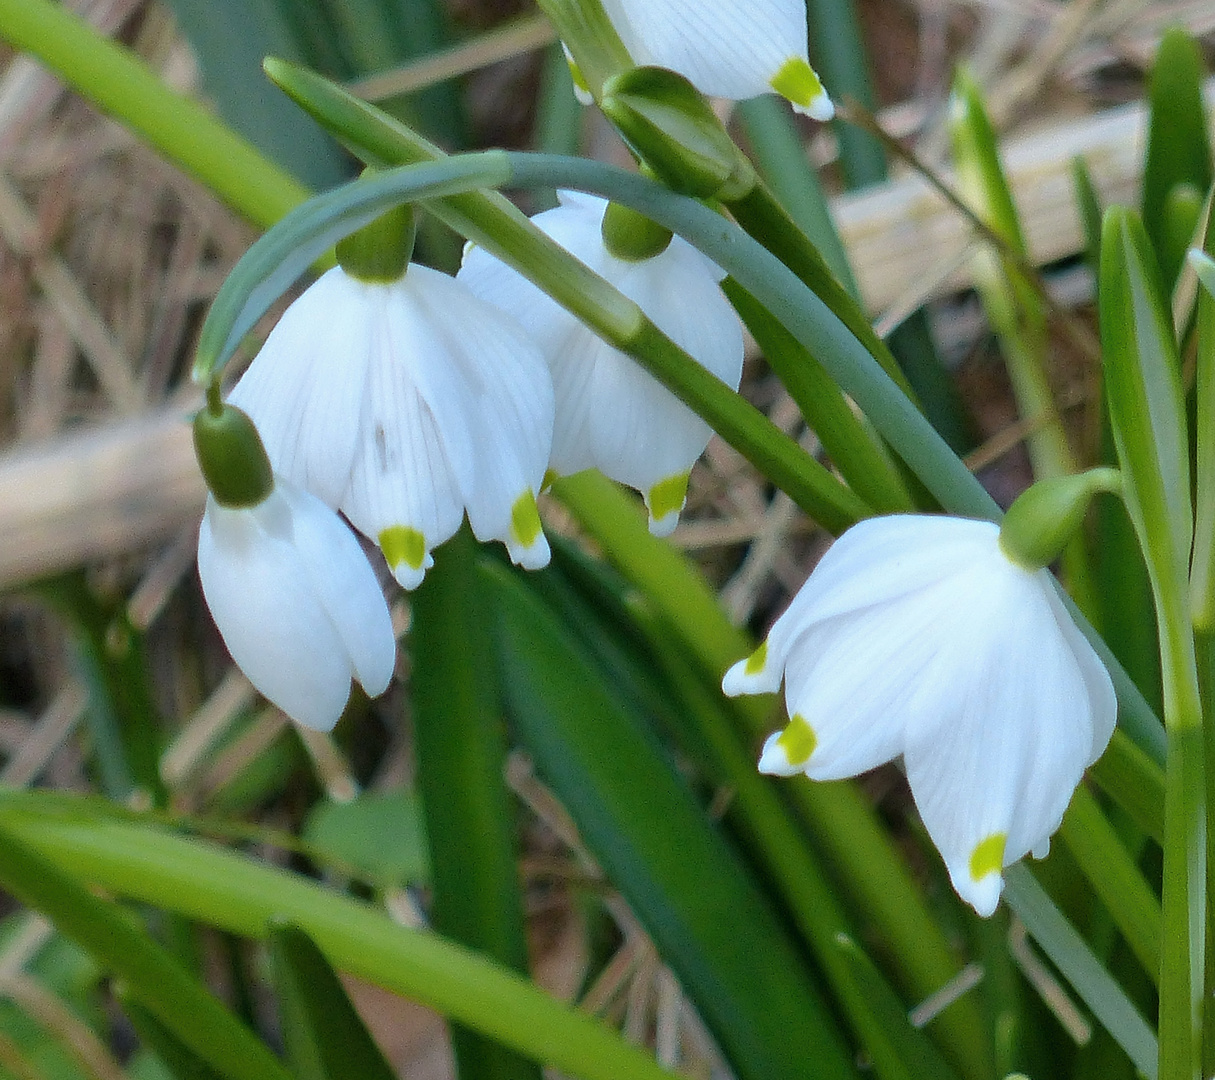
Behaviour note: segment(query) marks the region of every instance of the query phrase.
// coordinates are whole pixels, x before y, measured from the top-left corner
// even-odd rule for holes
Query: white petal
[[[220,508],[210,497],[200,530],[198,564],[205,598],[230,654],[257,689],[296,721],[319,730],[333,728],[349,697],[351,670],[345,649],[334,626],[310,586],[310,576],[290,541],[290,509],[272,492],[263,518],[278,510],[288,535],[268,533],[250,512]]]
[[[1000,869],[1039,847],[1056,828],[1082,774],[1092,742],[1092,719],[1084,678],[1056,622],[1041,584],[1033,576],[1010,565],[1008,574],[989,582],[989,593],[959,612],[949,629],[950,639],[923,677],[931,684],[952,689],[927,699],[911,694],[904,756],[911,788],[927,830],[942,854],[958,893],[984,915],[993,911],[1001,883]]]
[[[455,533],[463,517],[463,500],[435,419],[411,379],[411,365],[399,359],[392,348],[386,346],[371,366],[368,385],[370,413],[342,509],[358,529],[381,546],[399,583],[406,589],[417,587],[430,564],[429,551]],[[401,349],[416,349],[416,342],[396,342]],[[401,542],[407,535],[414,537],[413,543]]]
[[[948,616],[954,598],[938,590],[916,595],[911,600],[831,617],[808,628],[796,640],[790,652],[786,672],[786,702],[789,716],[801,716],[814,733],[816,745],[803,770],[813,778],[826,780],[858,775],[890,760],[903,751],[909,689],[921,682],[939,647],[939,623]]]
[[[732,665],[723,677],[722,690],[725,695],[731,697],[747,694],[772,693],[779,689],[784,673],[783,666],[768,662],[769,653],[766,641],[751,656]]]
[[[707,445],[712,428],[633,360],[611,348],[601,353],[588,394],[595,404],[588,412],[592,450],[596,465],[608,475],[645,493],[658,482],[687,473]],[[614,259],[604,268],[610,281],[638,304],[654,324],[705,367],[735,390],[742,375],[743,343],[740,321],[719,289],[716,267],[679,238],[674,238],[666,250],[654,258],[632,263]]]
[[[333,508],[340,504],[353,462],[362,421],[370,334],[384,299],[383,287],[358,283],[336,267],[321,277],[286,310],[253,362],[229,395],[229,403],[247,411],[258,427],[275,472],[320,497]]]
[[[711,428],[633,360],[608,345],[532,285],[482,251],[467,252],[459,277],[478,293],[517,317],[543,350],[554,378],[555,418],[550,467],[561,476],[592,466],[642,492],[652,506],[655,486],[681,484],[709,440]],[[600,229],[607,201],[575,192],[558,192],[562,204],[532,219],[544,232],[636,302],[664,332],[734,389],[741,378],[743,343],[740,322],[718,287],[723,272],[679,237],[654,259],[637,262],[616,259],[605,250]],[[651,530],[662,536],[674,529],[680,507],[665,499],[651,518]]]
[[[511,539],[512,513],[523,493],[540,491],[552,444],[554,399],[551,376],[542,354],[525,336],[518,324],[472,293],[463,284],[443,274],[414,267],[406,277],[419,323],[426,318],[437,354],[415,359],[414,373],[421,395],[431,409],[461,490],[472,529],[479,539]],[[473,464],[466,469],[451,448],[458,443],[468,447]]]
[[[684,75],[704,94],[740,100],[771,91],[771,81],[790,58],[807,59],[807,26],[804,0],[616,0],[628,26],[622,36],[636,63],[661,65]]]
[[[355,675],[369,696],[377,696],[387,689],[395,668],[396,644],[390,613],[375,575],[361,547],[348,527],[318,499],[280,480],[279,489],[292,507],[295,548],[309,576],[312,587],[339,635]]]
[[[839,536],[768,634],[768,666],[783,669],[796,638],[813,624],[839,615],[890,602],[949,581],[959,569],[994,560],[1005,561],[998,548],[998,527],[992,523],[937,515],[893,515],[865,519]]]
[[[1077,626],[1058,595],[1056,588],[1046,570],[1038,572],[1052,612],[1060,630],[1077,664],[1085,684],[1092,716],[1093,738],[1086,764],[1090,765],[1100,757],[1111,739],[1116,724],[1117,698],[1109,672],[1091,645]]]

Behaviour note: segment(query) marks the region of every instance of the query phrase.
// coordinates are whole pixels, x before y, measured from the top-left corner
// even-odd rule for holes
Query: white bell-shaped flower
[[[1002,869],[1031,852],[1043,856],[1085,768],[1100,756],[1115,729],[1116,699],[1108,673],[1058,597],[1047,570],[1028,570],[1005,555],[994,523],[940,516],[901,515],[864,520],[842,535],[828,551],[755,655],[731,668],[722,683],[726,694],[775,692],[784,678],[789,725],[766,741],[759,766],[765,772],[827,780],[857,775],[902,755],[911,790],[927,831],[942,854],[957,893],[984,916],[994,912],[1003,885]]]
[[[643,493],[654,534],[667,535],[675,526],[684,503],[690,470],[713,434],[708,424],[629,357],[612,347],[533,284],[482,249],[471,246],[456,278],[477,294],[515,316],[538,343],[551,369],[557,401],[550,469],[553,475],[566,475],[591,467]],[[718,286],[725,274],[711,261],[678,236],[659,254],[637,262],[615,257],[605,247],[601,229],[606,201],[580,193],[560,192],[560,205],[531,218],[540,229],[640,306],[654,324],[711,372],[735,390],[742,376],[743,342],[740,321]]]
[[[315,497],[278,477],[271,493],[258,505],[242,509],[226,508],[209,495],[199,535],[198,564],[204,595],[230,654],[258,691],[300,724],[319,730],[332,729],[346,705],[353,676],[372,697],[385,691],[393,675],[396,644],[388,608],[373,571],[355,536],[332,509]]]
[[[603,6],[635,64],[667,67],[688,79],[698,90],[709,96],[740,100],[773,91],[788,99],[796,110],[821,121],[831,120],[835,109],[808,61],[807,14],[805,0],[604,0]]]
[[[343,511],[356,528],[378,543],[401,586],[415,588],[432,562],[431,549],[454,534],[466,512],[477,539],[504,541],[514,562],[533,569],[546,565],[550,554],[535,504],[548,460],[553,424],[553,384],[543,357],[517,324],[450,276],[413,264],[399,279],[389,282],[363,282],[337,267],[327,272],[290,306],[228,399],[255,420],[275,471]]]

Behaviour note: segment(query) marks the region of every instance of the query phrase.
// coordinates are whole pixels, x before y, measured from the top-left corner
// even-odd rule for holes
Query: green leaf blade
[[[763,899],[661,755],[652,737],[622,708],[569,639],[561,623],[506,573],[486,568],[499,602],[499,644],[507,702],[518,730],[540,770],[577,820],[583,838],[612,881],[618,885],[693,999],[741,1080],[777,1080],[853,1074],[842,1041]]]

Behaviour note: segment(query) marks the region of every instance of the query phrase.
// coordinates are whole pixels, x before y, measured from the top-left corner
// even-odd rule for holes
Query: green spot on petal
[[[803,716],[795,714],[777,739],[777,743],[783,750],[791,766],[803,766],[809,761],[817,745],[817,737],[813,729]]]
[[[766,640],[748,658],[744,666],[744,674],[752,676],[762,671],[766,664],[768,647]]]
[[[541,484],[541,491],[547,491],[555,481],[559,479],[560,473],[550,468],[545,471]]]
[[[805,60],[799,57],[790,57],[769,81],[774,91],[797,106],[808,109],[813,103],[826,96],[825,91],[818,76]]]
[[[542,528],[534,495],[529,489],[514,503],[511,512],[511,532],[514,539],[523,547],[530,547],[540,535]]]
[[[972,880],[978,882],[992,872],[1002,871],[1006,839],[1006,833],[993,833],[981,841],[972,851],[969,869]]]
[[[589,85],[579,66],[566,49],[565,56],[573,85],[574,93],[578,102],[583,105],[590,105],[594,99]]]
[[[416,571],[422,568],[426,554],[426,545],[424,536],[420,531],[406,526],[392,526],[381,531],[378,538],[379,545],[390,567],[395,568],[404,563]]]
[[[653,519],[660,520],[672,513],[678,513],[684,506],[690,474],[686,473],[666,478],[651,487],[646,499],[647,506]]]

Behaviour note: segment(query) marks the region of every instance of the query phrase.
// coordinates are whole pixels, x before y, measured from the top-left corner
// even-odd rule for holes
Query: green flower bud
[[[663,68],[637,67],[605,81],[600,106],[636,154],[662,183],[679,193],[698,198],[718,198],[729,202],[745,196],[758,183],[753,166],[732,140],[704,97],[682,76]]]
[[[1029,569],[1040,569],[1053,563],[1082,524],[1089,502],[1098,493],[1121,493],[1121,474],[1113,468],[1097,468],[1079,474],[1042,480],[1032,485],[1015,500],[1002,522],[999,543],[1009,560]]]
[[[411,204],[403,204],[394,208],[364,227],[346,237],[336,245],[337,260],[346,273],[361,281],[371,283],[390,283],[399,280],[406,272],[413,250],[416,231],[415,213]]]
[[[193,435],[196,455],[208,487],[218,503],[223,506],[236,509],[256,506],[267,498],[273,489],[274,481],[271,465],[257,430],[249,416],[240,409],[218,402],[217,394],[208,393],[209,405],[195,415],[193,426]]]
[[[672,232],[631,208],[615,203],[609,203],[602,220],[601,231],[605,247],[616,258],[627,261],[638,262],[660,255],[668,247],[672,237]]]

